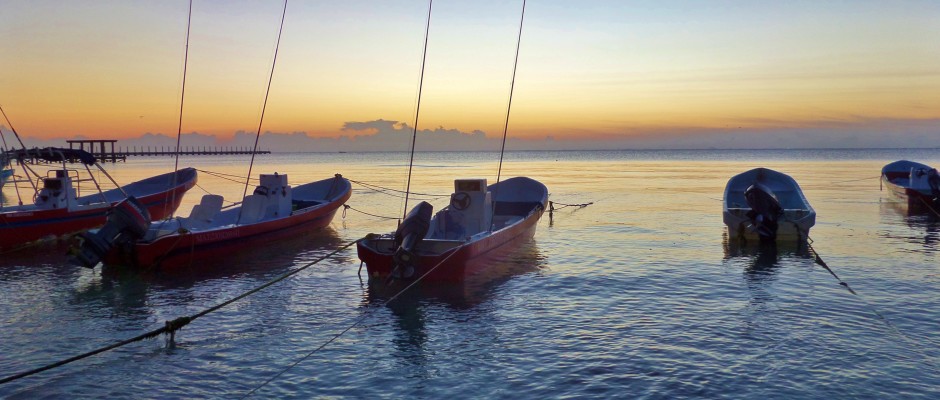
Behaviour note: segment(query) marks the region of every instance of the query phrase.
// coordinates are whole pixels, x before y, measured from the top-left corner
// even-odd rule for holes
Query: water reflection
[[[725,261],[735,265],[743,265],[743,278],[748,295],[748,300],[745,307],[744,328],[749,334],[753,334],[760,329],[766,317],[774,311],[775,291],[772,287],[781,274],[782,265],[786,265],[786,260],[799,259],[811,259],[808,244],[804,241],[773,243],[775,242],[743,244],[736,240],[729,241],[726,234],[724,243],[725,253]]]
[[[460,283],[438,283],[418,284],[402,292],[408,286],[409,282],[392,282],[388,284],[374,280],[370,281],[365,291],[362,305],[363,311],[375,306],[384,306],[392,313],[395,328],[392,343],[395,349],[393,355],[409,368],[413,377],[429,377],[428,360],[434,354],[429,354],[428,343],[435,340],[429,337],[428,326],[435,326],[435,319],[458,320],[462,321],[481,318],[492,320],[494,309],[491,300],[506,283],[520,276],[547,268],[546,257],[540,253],[535,242],[531,241],[524,246],[486,270],[486,273],[476,275]],[[484,324],[476,326],[490,332],[465,332],[468,338],[479,341],[481,337],[494,336],[498,333],[492,330],[493,324]],[[460,341],[462,338],[451,338]]]
[[[756,241],[750,242],[743,242],[736,240],[729,240],[726,233],[723,243],[725,251],[725,260],[741,259],[745,260],[745,276],[759,281],[763,277],[773,277],[777,272],[781,259],[790,258],[811,258],[807,241],[787,241],[777,243],[773,242],[761,243]]]
[[[940,218],[932,214],[910,213],[907,208],[897,205],[900,203],[887,201],[881,203],[879,209],[882,223],[885,228],[878,231],[878,235],[883,238],[890,239],[903,243],[918,245],[926,252],[935,252],[940,250]]]
[[[0,253],[0,275],[5,271],[16,270],[21,268],[36,269],[34,268],[48,269],[54,266],[63,266],[67,265],[67,259],[65,255],[70,244],[66,241],[44,241],[35,243],[27,247]],[[77,270],[74,268],[67,268],[66,270]]]
[[[99,274],[89,274],[76,282],[72,297],[72,304],[82,304],[82,308],[96,311],[106,310],[127,320],[148,320],[153,316],[155,306],[210,306],[215,304],[200,304],[207,298],[217,297],[220,292],[234,291],[231,297],[289,271],[294,266],[304,265],[330,252],[340,245],[341,240],[332,228],[285,240],[269,243],[250,252],[220,258],[184,269],[171,272],[158,270],[140,271],[119,267],[104,267]],[[350,263],[348,256],[338,254],[338,259],[323,260],[325,262]]]
[[[811,257],[806,241],[789,242],[743,243],[736,240],[729,240],[725,234],[724,246],[725,250],[725,260],[744,264],[744,278],[748,289],[752,295],[752,302],[759,303],[773,299],[764,289],[777,278],[781,264],[781,260],[797,258],[807,259]]]

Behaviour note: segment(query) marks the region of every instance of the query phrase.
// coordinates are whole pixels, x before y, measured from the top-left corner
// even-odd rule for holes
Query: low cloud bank
[[[807,148],[905,148],[940,147],[940,119],[907,120],[899,119],[859,119],[854,121],[826,121],[808,124],[804,127],[794,127],[763,129],[715,129],[661,128],[654,131],[617,134],[586,132],[581,135],[566,135],[563,139],[547,135],[541,138],[508,138],[507,150],[583,150],[606,149],[766,149]],[[261,136],[259,148],[276,152],[398,151],[409,151],[414,128],[402,122],[380,119],[371,121],[345,123],[338,137],[311,137],[305,132],[280,133],[267,131]],[[416,149],[420,151],[498,151],[501,144],[499,135],[488,136],[480,130],[469,132],[439,127],[432,129],[420,129],[417,134]],[[196,132],[182,134],[181,141],[182,148],[217,147],[233,147],[250,148],[255,142],[254,132],[237,131],[230,139]],[[116,146],[124,148],[175,148],[177,137],[163,134],[147,133],[139,137],[120,140]],[[23,138],[28,147],[65,146],[65,139],[52,139],[42,140]],[[12,135],[6,127],[0,126],[10,146]],[[75,139],[90,139],[78,135]]]

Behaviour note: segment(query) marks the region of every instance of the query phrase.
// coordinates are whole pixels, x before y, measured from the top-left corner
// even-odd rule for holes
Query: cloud
[[[940,146],[936,139],[940,130],[940,119],[875,119],[859,117],[851,120],[824,120],[795,123],[776,120],[776,128],[737,128],[733,123],[727,128],[661,127],[655,128],[625,128],[618,132],[550,132],[538,138],[507,138],[506,150],[585,150],[608,149],[766,149],[807,148],[915,148]],[[377,119],[370,121],[352,121],[344,123],[337,137],[313,137],[305,132],[264,132],[259,141],[259,149],[277,152],[398,151],[410,151],[414,129],[406,123],[392,120]],[[415,147],[419,151],[498,151],[502,141],[498,135],[489,136],[481,130],[466,131],[437,127],[418,131]],[[256,136],[254,132],[238,131],[230,139],[194,132],[183,134],[180,141],[182,147],[253,147]],[[118,146],[126,149],[150,147],[172,149],[176,144],[175,136],[158,133],[147,133],[139,137],[120,140]],[[63,146],[66,139],[35,140],[30,138],[26,143],[28,147]],[[753,124],[753,120],[740,120],[742,126]],[[6,127],[0,126],[7,138],[12,137]],[[775,123],[762,119],[761,123]]]

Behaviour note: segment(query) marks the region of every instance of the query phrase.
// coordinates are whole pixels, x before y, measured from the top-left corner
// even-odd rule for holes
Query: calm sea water
[[[940,150],[828,150],[734,151],[515,152],[507,155],[501,176],[528,176],[546,183],[555,203],[595,203],[587,208],[565,208],[544,216],[534,240],[502,264],[500,273],[457,286],[423,285],[386,304],[396,289],[372,286],[358,278],[359,263],[353,247],[266,290],[199,319],[180,331],[170,346],[163,337],[147,340],[0,386],[0,398],[241,398],[256,388],[255,398],[365,397],[474,398],[678,398],[939,398],[940,392],[940,225],[935,218],[905,215],[879,191],[879,169],[888,162],[904,158],[940,166]],[[390,232],[396,223],[351,210],[326,229],[280,243],[254,246],[181,275],[78,268],[65,264],[64,244],[50,244],[0,257],[0,377],[34,368],[158,328],[167,320],[202,311],[318,258],[370,232]],[[811,233],[813,248],[858,295],[847,291],[802,248],[728,248],[721,213],[722,189],[730,176],[760,165],[793,175],[819,214]],[[279,171],[296,184],[341,174],[355,181],[399,189],[405,186],[407,154],[278,154],[259,157],[253,173]],[[431,194],[449,194],[454,177],[496,178],[497,156],[491,153],[431,153],[417,155],[412,191]],[[349,206],[372,215],[399,216],[403,200],[355,184]],[[122,183],[167,171],[172,160],[151,158],[110,166],[113,175]],[[184,216],[205,190],[239,199],[244,187],[204,173],[179,210]],[[234,175],[246,175],[247,158],[182,158],[181,165]],[[447,199],[418,196],[441,208]],[[6,201],[16,197],[5,187]]]

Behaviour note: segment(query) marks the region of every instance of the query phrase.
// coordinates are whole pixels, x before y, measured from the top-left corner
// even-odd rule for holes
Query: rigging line
[[[0,112],[4,117],[10,129],[13,133],[15,137],[23,149],[26,150],[26,146],[25,145],[22,141],[20,137],[15,129],[12,124],[2,107],[2,105],[0,105]]]
[[[377,189],[401,193],[406,193],[405,191],[389,188],[350,179],[349,181],[371,189],[378,191]],[[440,197],[449,197],[449,194],[430,194],[424,193],[412,192],[410,193],[417,196]]]
[[[260,133],[262,128],[265,110],[275,69],[277,56],[285,19],[288,0],[285,0],[282,12],[281,20],[277,38],[273,60],[266,91],[262,107],[261,114],[252,153],[248,171],[248,177],[245,182],[243,197],[247,195],[247,191],[250,183],[250,179],[254,161],[257,150],[260,137]]]
[[[872,177],[869,177],[856,179],[839,181],[831,182],[833,184],[848,183],[862,181],[872,179],[877,179],[881,177],[882,176],[876,176]]]
[[[515,55],[508,103],[503,135],[496,184],[500,182],[503,159],[508,131],[508,127],[510,115],[513,92],[518,62],[522,31],[525,11],[525,0],[523,0],[522,10],[520,19],[516,50]]]
[[[433,0],[429,0],[428,14],[427,19],[424,45],[419,82],[418,94],[413,131],[407,182],[406,187],[404,205],[403,218],[407,217],[408,208],[408,204],[414,157],[420,109],[423,86],[423,82],[425,70],[431,15]]]
[[[372,314],[366,311],[365,313],[348,326],[328,340],[298,360],[247,393],[242,399],[249,397],[257,391],[321,350],[361,323]],[[454,255],[459,252],[460,247],[454,248],[451,253],[422,275],[384,302],[381,306],[372,308],[371,310],[379,309],[386,306],[401,296],[407,291],[416,285],[422,280],[446,262]]]
[[[183,116],[185,93],[185,87],[187,74],[188,60],[188,54],[190,37],[192,10],[193,1],[189,0],[189,5],[187,22],[185,48],[184,55],[184,63],[180,101],[180,106],[178,126],[178,131],[175,156],[174,173],[173,175],[172,186],[175,189],[178,181],[177,173],[179,162],[181,138],[181,131]],[[176,210],[174,209],[167,213],[168,203],[164,203],[164,214],[172,217]],[[175,204],[176,196],[176,190],[172,190],[171,202]]]
[[[194,183],[194,186],[200,189],[207,194],[211,195],[215,194],[207,190],[201,186],[197,183]],[[231,200],[225,200],[223,197],[222,201],[225,202],[233,204],[235,204],[238,202],[229,201]],[[164,220],[168,219],[170,219],[173,217],[169,217]]]
[[[303,266],[283,274],[264,284],[243,294],[194,315],[178,318],[171,321],[166,321],[164,326],[125,340],[60,361],[41,367],[6,377],[0,379],[0,384],[23,378],[32,375],[76,361],[141,340],[152,338],[165,333],[169,333],[172,339],[175,332],[196,319],[217,310],[279,282],[345,250],[352,245],[357,243],[363,239],[358,239],[348,243],[325,255]]]
[[[6,152],[7,150],[8,145],[4,135],[2,131],[0,131],[0,139],[2,139],[3,147],[3,151]]]
[[[343,204],[344,209],[342,213],[342,218],[345,219],[347,214],[347,210],[351,210],[370,216],[382,219],[388,219],[390,220],[395,219],[399,219],[399,217],[391,217],[368,213],[357,209],[352,207],[347,204]]]
[[[240,179],[244,179],[247,177],[240,175],[230,174],[200,169],[196,169],[197,171],[202,172],[213,175],[231,177]]]
[[[206,171],[202,171],[205,173],[210,176],[225,180],[232,182],[241,184],[243,182],[239,179],[237,179],[228,177],[221,175],[215,174],[211,172]],[[250,179],[253,180],[258,180],[256,179]]]

